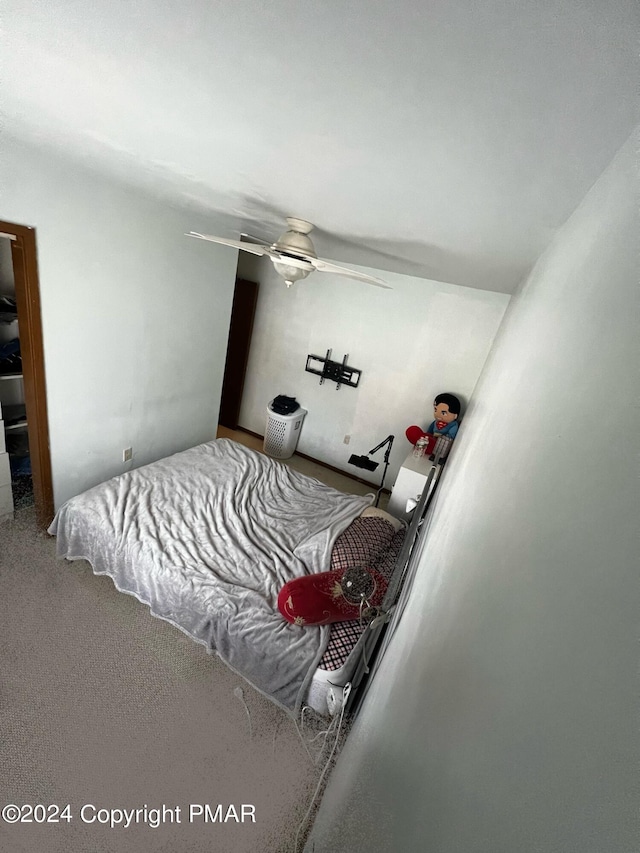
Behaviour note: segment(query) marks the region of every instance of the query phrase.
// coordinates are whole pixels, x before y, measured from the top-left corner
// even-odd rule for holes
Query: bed
[[[304,704],[326,714],[328,686],[345,679],[356,658],[364,627],[360,620],[319,626],[288,624],[276,607],[278,594],[285,582],[364,561],[391,578],[404,534],[404,526],[372,507],[373,495],[361,497],[341,493],[266,456],[227,439],[217,439],[118,476],[70,499],[59,508],[48,532],[56,537],[59,558],[88,560],[95,574],[111,576],[116,588],[148,605],[153,615],[167,621],[221,657],[225,663],[292,716],[298,716]]]

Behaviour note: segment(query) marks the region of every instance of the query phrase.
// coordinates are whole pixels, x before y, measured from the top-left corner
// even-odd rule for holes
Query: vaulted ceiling
[[[2,24],[3,132],[61,150],[112,176],[223,217],[226,238],[245,230],[264,238],[277,237],[287,214],[315,222],[317,252],[330,259],[511,293],[638,123],[638,4],[633,0],[238,0],[46,0],[6,0]]]

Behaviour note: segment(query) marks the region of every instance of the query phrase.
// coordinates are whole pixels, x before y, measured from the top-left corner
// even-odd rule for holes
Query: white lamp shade
[[[304,269],[300,267],[287,264],[285,262],[275,261],[272,263],[279,275],[284,279],[288,286],[299,280],[306,278],[313,270],[313,268],[308,269]]]

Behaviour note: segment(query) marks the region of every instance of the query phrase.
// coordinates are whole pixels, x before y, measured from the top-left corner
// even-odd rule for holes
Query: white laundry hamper
[[[291,457],[296,449],[302,425],[307,411],[300,407],[295,411],[288,414],[278,414],[271,409],[273,399],[267,407],[267,420],[263,448],[264,452],[275,458],[282,459]]]

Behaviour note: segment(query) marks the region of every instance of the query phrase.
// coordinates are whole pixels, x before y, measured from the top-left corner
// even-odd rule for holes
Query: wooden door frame
[[[54,516],[54,506],[51,468],[42,329],[35,229],[26,226],[0,221],[0,233],[10,238],[17,307],[24,390],[35,505],[38,525],[47,528]]]

